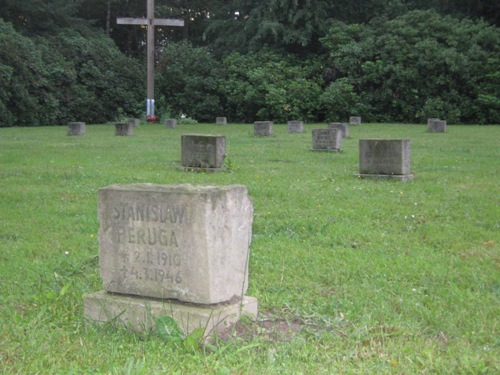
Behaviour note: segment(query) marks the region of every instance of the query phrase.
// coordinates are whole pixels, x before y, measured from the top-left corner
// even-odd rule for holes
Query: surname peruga
[[[126,243],[140,245],[153,246],[158,245],[166,247],[179,247],[175,233],[172,229],[170,236],[166,229],[146,228],[126,228],[122,226],[118,226],[114,228],[116,232],[116,236],[118,243]]]
[[[185,208],[175,205],[149,205],[137,204],[133,205],[125,203],[118,206],[113,207],[113,211],[112,218],[115,220],[128,221],[157,222],[164,223],[168,222],[172,224],[182,224],[183,222]]]

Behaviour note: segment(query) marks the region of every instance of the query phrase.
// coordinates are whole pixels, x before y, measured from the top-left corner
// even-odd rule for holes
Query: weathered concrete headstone
[[[361,117],[357,116],[350,116],[349,124],[354,126],[362,124],[361,123]]]
[[[273,134],[273,122],[271,121],[256,121],[258,122],[254,122],[254,136],[272,136]]]
[[[175,119],[168,119],[164,121],[164,126],[167,128],[176,128],[177,124],[177,120]]]
[[[116,123],[115,126],[115,135],[118,136],[129,136],[133,135],[133,130],[134,126],[133,125],[130,121],[126,123]]]
[[[129,123],[134,127],[138,127],[140,124],[140,120],[136,118],[131,118],[133,119],[129,119]]]
[[[329,128],[325,129],[312,129],[312,151],[338,151],[341,149],[342,139],[342,132],[338,129]]]
[[[302,121],[288,121],[287,124],[287,129],[288,133],[303,133],[304,131],[304,122]]]
[[[248,286],[248,267],[249,247],[252,235],[253,207],[246,187],[241,185],[215,186],[134,184],[130,185],[112,185],[99,190],[99,247],[100,271],[105,291],[84,296],[85,315],[92,320],[103,322],[116,320],[131,325],[138,330],[154,327],[155,319],[161,315],[171,316],[187,334],[198,328],[206,328],[205,335],[214,329],[222,329],[240,319],[242,314],[257,315],[257,299],[244,296]]]
[[[78,136],[85,135],[86,129],[86,123],[84,122],[69,122],[68,125],[68,135],[71,136]]]
[[[224,159],[226,155],[226,140],[225,136],[215,135],[182,135],[181,140],[181,157],[182,165],[185,169],[202,171],[221,170],[223,166]]]
[[[362,177],[385,179],[397,179],[403,181],[414,179],[410,171],[411,151],[411,140],[407,139],[361,139],[359,142],[359,163],[360,173],[355,176]]]
[[[345,138],[350,136],[350,133],[349,124],[345,123],[333,122],[334,123],[329,123],[329,125],[328,127],[333,129],[337,129],[341,130],[342,134],[342,137]]]
[[[225,117],[216,117],[216,124],[219,125],[227,125],[227,118]]]
[[[428,132],[432,132],[439,133],[446,132],[447,128],[447,124],[446,120],[441,120],[437,118],[429,118],[427,124]]]

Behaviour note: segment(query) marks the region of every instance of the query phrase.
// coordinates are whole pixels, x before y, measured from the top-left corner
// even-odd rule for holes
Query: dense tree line
[[[280,123],[292,118],[310,121],[342,121],[352,114],[360,115],[367,121],[423,122],[429,117],[440,117],[456,123],[500,123],[500,3],[492,0],[335,0],[156,0],[156,17],[183,18],[186,24],[184,28],[156,28],[157,83],[156,87],[157,111],[164,116],[186,115],[201,121],[213,121],[216,116],[226,115],[231,121],[248,122],[271,119]],[[1,0],[0,5],[0,126],[25,126],[59,124],[74,120],[98,123],[129,116],[140,116],[144,111],[145,81],[145,31],[141,26],[116,26],[116,17],[144,17],[146,0]]]

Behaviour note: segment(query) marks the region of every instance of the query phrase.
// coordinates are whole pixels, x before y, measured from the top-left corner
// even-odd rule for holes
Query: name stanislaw
[[[134,205],[124,204],[122,205],[113,207],[113,212],[112,217],[114,220],[129,221],[156,222],[164,223],[168,222],[172,224],[182,224],[184,217],[184,207],[172,205],[146,205],[138,204]]]

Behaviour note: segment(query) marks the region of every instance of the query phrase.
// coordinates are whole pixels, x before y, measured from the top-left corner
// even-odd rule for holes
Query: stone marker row
[[[246,186],[234,185],[224,187],[216,186],[135,184],[107,186],[99,190],[99,249],[100,271],[104,290],[84,296],[84,311],[87,318],[99,322],[121,322],[138,330],[154,328],[158,318],[164,315],[173,318],[186,335],[199,328],[203,329],[205,336],[225,329],[245,315],[255,319],[258,313],[258,300],[245,295],[248,288],[248,270],[249,248],[252,237],[253,208]],[[397,140],[363,139],[359,141],[360,177],[395,178],[405,181],[414,177],[410,172],[411,141],[407,139]],[[182,165],[193,168],[216,168],[221,166],[225,155],[226,140],[224,136],[204,135],[182,135]],[[313,139],[317,139],[316,145],[325,149],[339,148],[343,135],[342,128],[313,129]]]

